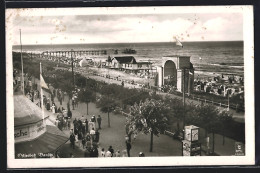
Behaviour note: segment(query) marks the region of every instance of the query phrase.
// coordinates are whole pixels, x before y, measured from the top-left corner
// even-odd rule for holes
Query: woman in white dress
[[[55,113],[55,105],[53,104],[51,108],[52,109],[52,113]]]

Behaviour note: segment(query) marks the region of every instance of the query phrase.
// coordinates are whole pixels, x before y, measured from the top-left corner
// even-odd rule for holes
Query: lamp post
[[[227,112],[228,110],[229,112],[229,92],[227,92],[228,102]]]
[[[24,79],[23,64],[22,49],[22,45],[21,32],[21,28],[20,30],[20,45],[21,51],[20,56],[21,54],[21,68],[22,72],[21,79],[21,88],[23,95],[25,95],[24,90]]]
[[[202,58],[200,56],[199,58],[199,72],[200,70],[200,66]],[[199,73],[198,76],[199,78]]]
[[[75,88],[75,81],[73,67],[74,63],[73,65],[73,59],[72,52],[73,54],[73,49],[71,49],[71,58],[72,72],[72,76],[73,88],[71,92],[72,99],[72,103],[73,109],[74,111],[74,106],[75,102],[73,98],[73,92]]]
[[[73,63],[73,59],[72,52],[73,54],[73,49],[71,49],[71,59],[72,71],[72,75],[73,85],[73,89],[75,89],[75,81],[73,68],[74,64]]]
[[[185,74],[186,70],[184,67],[183,72],[183,130],[185,126]]]
[[[150,58],[148,61],[148,90],[150,87]]]

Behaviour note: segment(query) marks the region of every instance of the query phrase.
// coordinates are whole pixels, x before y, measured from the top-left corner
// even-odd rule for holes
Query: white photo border
[[[191,166],[198,165],[202,166],[217,165],[255,165],[255,110],[254,77],[254,45],[253,14],[253,6],[249,5],[236,6],[232,5],[230,6],[199,6],[165,7],[153,6],[155,7],[88,7],[87,10],[84,8],[53,8],[45,9],[41,8],[29,9],[6,9],[6,91],[7,115],[6,113],[7,125],[7,168],[48,168],[81,167],[117,167],[140,166]],[[79,15],[102,14],[106,15],[117,14],[141,14],[164,13],[211,13],[215,12],[232,13],[237,12],[243,14],[243,27],[244,49],[244,68],[245,90],[245,146],[246,156],[214,156],[192,157],[166,157],[124,158],[111,158],[108,163],[107,158],[90,158],[56,159],[14,159],[14,149],[14,121],[13,88],[12,76],[13,78],[12,53],[13,38],[12,36],[14,31],[12,23],[16,14],[36,16],[43,15],[54,16],[65,15]]]

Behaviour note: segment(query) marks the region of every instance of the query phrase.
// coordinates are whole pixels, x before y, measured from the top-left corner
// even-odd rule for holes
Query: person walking
[[[104,148],[102,148],[101,153],[101,157],[105,157],[105,152]]]
[[[87,134],[88,131],[88,120],[86,118],[85,123],[85,130]]]
[[[98,157],[98,152],[97,145],[94,145],[94,143],[92,149],[91,153],[91,157]]]
[[[91,157],[91,147],[86,147],[86,149],[84,153],[84,157]]]
[[[77,125],[77,121],[76,117],[73,121],[73,123],[74,129]]]
[[[140,152],[139,155],[139,157],[145,157],[145,154],[142,152]]]
[[[75,101],[73,96],[72,100],[72,104],[73,110],[75,110],[74,105],[75,107]]]
[[[91,118],[91,122],[94,122],[96,126],[96,118],[94,114]]]
[[[72,119],[68,118],[67,125],[68,125],[68,129],[70,129],[71,125],[71,120]]]
[[[122,152],[122,157],[127,157],[127,152],[128,151],[124,150]]]
[[[86,133],[86,125],[85,121],[82,121],[82,129],[81,127],[83,135],[84,137]]]
[[[54,103],[53,102],[51,109],[52,113],[56,114],[55,113],[55,107],[56,107]]]
[[[92,143],[91,142],[91,137],[89,133],[87,133],[86,138],[86,142]]]
[[[84,137],[82,138],[82,142],[83,150],[85,148],[86,142],[86,138]]]
[[[95,138],[94,142],[99,143],[100,134],[98,130],[96,130],[95,133]]]
[[[62,101],[64,101],[64,92],[62,91],[61,93]]]
[[[62,98],[60,97],[58,97],[58,99],[60,103],[61,106],[62,104]]]
[[[46,108],[49,112],[50,110],[50,103],[49,99],[47,99]]]
[[[98,115],[97,120],[98,124],[98,128],[101,129],[101,123],[102,119],[100,115]]]
[[[81,131],[79,129],[78,136],[78,141],[79,147],[80,147],[82,143],[83,135]]]
[[[119,149],[115,154],[115,157],[121,157],[121,154]]]
[[[126,140],[126,145],[128,157],[130,157],[131,144],[129,140],[127,142]]]
[[[71,147],[74,149],[75,149],[75,135],[72,133],[70,136]]]
[[[108,150],[105,155],[105,157],[112,157],[112,153]]]
[[[96,133],[93,127],[91,131],[90,129],[90,133],[92,141],[94,141],[94,137]]]
[[[114,153],[114,150],[111,145],[108,149],[108,151],[112,152],[111,153],[111,157],[113,157]]]

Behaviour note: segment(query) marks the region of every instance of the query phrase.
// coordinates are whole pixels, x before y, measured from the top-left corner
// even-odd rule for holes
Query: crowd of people
[[[43,56],[43,58],[47,59],[47,60],[55,62],[64,64],[71,65],[72,62],[71,57],[67,56],[60,56],[62,57],[54,56]],[[79,60],[75,58],[73,58],[73,63],[76,68],[79,62]]]
[[[81,118],[75,118],[72,122],[72,113],[69,108],[68,104],[68,111],[62,106],[62,102],[64,102],[64,98],[67,93],[59,89],[54,89],[48,94],[43,96],[43,106],[49,111],[57,115],[56,119],[55,124],[60,130],[70,130],[70,135],[69,139],[71,148],[75,150],[75,145],[84,150],[84,157],[130,157],[131,143],[128,137],[125,142],[126,146],[124,150],[115,150],[111,145],[106,151],[103,147],[99,152],[99,144],[100,134],[99,130],[101,129],[102,119],[100,115],[97,116],[93,115],[89,121],[83,114]],[[32,84],[31,79],[25,74],[27,78],[25,81],[26,95],[31,101],[36,103],[40,108],[41,104],[41,96],[40,92],[37,88],[37,84]],[[78,89],[72,92],[72,103],[76,108],[78,103],[77,99],[78,95]],[[17,76],[14,76],[17,81],[14,80],[14,85],[21,85],[21,82],[18,80],[18,72],[14,72]],[[54,100],[56,96],[58,100],[60,104],[60,106],[56,105]],[[139,155],[140,157],[144,157],[144,153],[140,152]],[[70,157],[75,157],[71,152]],[[58,151],[57,153],[57,158],[58,157]],[[73,128],[71,127],[73,123]]]
[[[79,147],[81,147],[84,149],[91,151],[93,150],[94,154],[90,152],[92,157],[96,157],[96,152],[99,142],[99,138],[100,134],[99,129],[101,129],[101,118],[99,114],[97,118],[96,119],[95,115],[92,116],[89,122],[87,119],[83,114],[82,117],[78,119],[76,117],[73,121],[73,125],[74,129],[70,129],[70,144],[73,149],[75,148],[75,143],[77,143]],[[99,128],[97,130],[96,126],[96,122],[98,121]]]
[[[75,149],[75,145],[76,145],[84,150],[84,157],[130,157],[130,151],[132,147],[131,142],[126,134],[125,140],[126,148],[127,149],[121,150],[123,151],[117,150],[116,150],[111,146],[106,150],[103,148],[99,150],[99,146],[100,132],[102,119],[100,115],[97,116],[97,118],[94,114],[88,122],[88,120],[83,114],[82,117],[77,119],[76,117],[73,121],[73,123],[74,129],[70,129],[70,145],[72,149]],[[140,152],[139,155],[140,157],[144,157],[144,153]]]
[[[243,77],[232,75],[228,75],[224,76],[222,73],[222,76],[218,76],[214,77],[211,79],[200,79],[194,80],[194,86],[196,87],[193,89],[197,91],[210,93],[212,94],[225,96],[228,95],[232,97],[233,96],[238,94],[243,93],[244,90],[243,85],[244,81]]]

